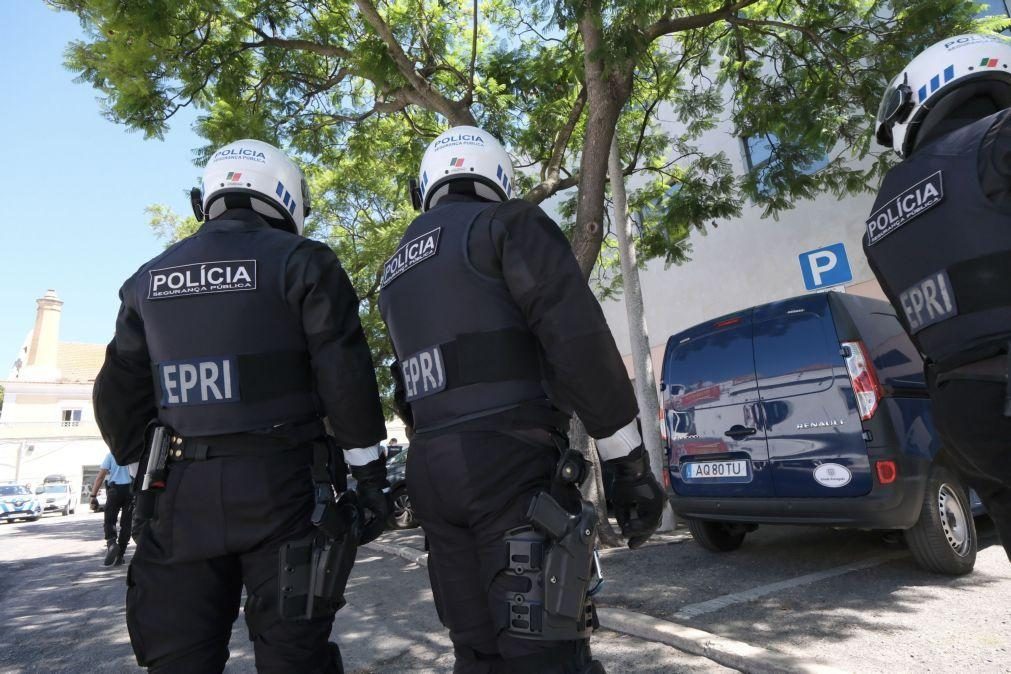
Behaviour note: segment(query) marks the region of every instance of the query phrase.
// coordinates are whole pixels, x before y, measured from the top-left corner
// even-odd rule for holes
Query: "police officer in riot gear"
[[[889,84],[877,117],[877,138],[881,144],[892,148],[904,159],[886,175],[867,225],[864,247],[869,263],[907,331],[927,362],[926,374],[935,420],[943,441],[945,459],[980,496],[999,529],[1005,548],[1011,557],[1011,413],[1008,379],[1011,332],[1011,109],[1011,40],[998,35],[970,34],[945,39],[922,52]]]
[[[637,424],[637,405],[627,374],[598,304],[582,276],[565,236],[540,208],[515,198],[511,160],[495,138],[477,127],[455,127],[439,136],[427,149],[411,197],[423,212],[408,228],[397,251],[385,264],[379,303],[399,361],[393,366],[401,412],[414,432],[408,461],[410,498],[430,544],[429,571],[437,608],[454,644],[457,672],[603,672],[589,654],[589,640],[595,618],[587,594],[591,582],[596,518],[575,487],[585,473],[578,452],[566,451],[565,431],[571,410],[578,414],[617,476],[612,494],[622,529],[633,548],[645,541],[659,525],[665,493],[651,474]]]
[[[127,623],[137,661],[154,672],[219,672],[225,667],[231,630],[245,587],[245,616],[259,672],[340,672],[339,651],[328,640],[357,544],[379,535],[386,515],[386,475],[377,444],[386,434],[371,357],[358,317],[358,298],[333,252],[324,244],[301,237],[310,199],[300,169],[275,147],[257,140],[241,140],[221,148],[209,160],[203,178],[204,192],[194,194],[195,211],[208,218],[199,230],[145,264],[123,285],[116,332],[95,385],[95,412],[104,437],[120,464],[142,460],[140,473],[147,472],[150,519],[142,532],[128,574]],[[345,459],[358,481],[358,505],[344,492]]]

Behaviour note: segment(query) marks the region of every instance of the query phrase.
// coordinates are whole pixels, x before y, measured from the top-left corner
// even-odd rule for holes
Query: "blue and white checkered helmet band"
[[[1011,38],[990,33],[959,35],[944,39],[928,48],[915,57],[904,70],[895,77],[886,89],[876,118],[876,127],[890,130],[892,148],[901,156],[906,156],[912,148],[921,123],[931,109],[935,108],[939,101],[958,88],[969,83],[992,84],[996,92],[1011,87]],[[905,107],[898,107],[899,95],[908,86]],[[903,113],[889,117],[890,112],[901,109]]]

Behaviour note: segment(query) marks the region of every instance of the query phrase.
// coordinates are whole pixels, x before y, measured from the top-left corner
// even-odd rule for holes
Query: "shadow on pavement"
[[[621,607],[689,625],[726,637],[765,647],[810,643],[817,653],[819,644],[838,644],[886,629],[889,639],[928,638],[921,623],[924,601],[943,595],[958,605],[971,606],[978,596],[995,593],[993,586],[1008,579],[978,567],[974,573],[959,577],[936,575],[920,569],[908,555],[889,560],[888,555],[902,554],[906,547],[900,542],[887,542],[881,533],[788,527],[764,527],[749,537],[739,551],[720,554],[706,552],[691,541],[607,556],[604,573],[610,580],[598,599],[600,605]],[[814,573],[883,556],[882,564],[793,587],[777,587],[770,594],[749,600],[745,594],[741,601],[690,619],[677,616],[681,608]],[[980,521],[981,552],[997,544],[990,522]],[[957,624],[960,631],[970,627],[964,618]]]

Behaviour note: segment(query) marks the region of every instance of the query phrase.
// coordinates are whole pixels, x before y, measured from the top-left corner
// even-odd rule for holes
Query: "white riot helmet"
[[[251,208],[265,217],[271,224],[298,234],[302,234],[305,217],[310,213],[310,200],[308,186],[299,167],[276,147],[258,140],[244,139],[226,145],[215,152],[206,165],[203,176],[203,191],[201,196],[196,189],[191,196],[198,219],[216,217],[229,208],[243,207]]]
[[[965,102],[978,97],[989,97],[994,101],[994,111],[1011,106],[1011,40],[996,34],[965,34],[942,40],[919,54],[887,87],[876,117],[876,138],[881,145],[893,148],[902,158],[909,155],[917,139]]]
[[[434,207],[437,201],[450,192],[470,193],[482,198],[497,201],[504,201],[512,197],[514,176],[511,159],[498,140],[484,130],[470,126],[456,126],[439,135],[427,148],[422,160],[417,182],[412,181],[411,194],[415,208],[426,211]]]

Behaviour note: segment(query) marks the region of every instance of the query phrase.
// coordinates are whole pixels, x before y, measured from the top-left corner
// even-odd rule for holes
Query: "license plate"
[[[730,460],[726,461],[715,461],[691,462],[682,464],[681,469],[682,479],[687,482],[697,481],[746,483],[751,481],[750,461],[745,460]]]

